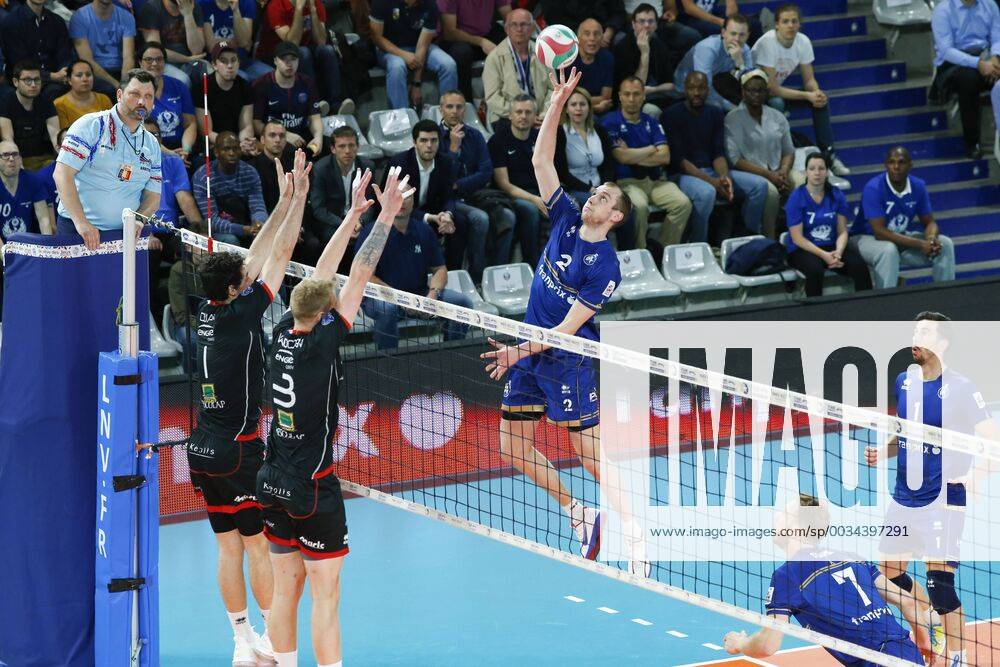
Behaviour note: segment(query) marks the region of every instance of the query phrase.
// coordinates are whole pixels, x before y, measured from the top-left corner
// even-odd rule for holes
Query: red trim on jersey
[[[257,501],[245,501],[235,505],[224,505],[220,506],[206,505],[206,510],[211,513],[224,514],[234,514],[244,510],[254,508],[263,509],[261,504]]]
[[[238,436],[235,440],[237,442],[246,442],[256,440],[259,436],[259,429],[255,431],[255,432]]]
[[[83,160],[87,160],[87,157],[77,150],[66,144],[60,145],[60,149],[69,153]]]
[[[209,305],[216,306],[226,305],[223,302],[210,299],[208,301]]]
[[[263,532],[267,540],[281,546],[296,548],[299,546],[297,541],[289,539],[280,538],[271,534],[265,525]]]
[[[274,300],[274,296],[267,284],[260,280],[255,281],[262,287],[268,296],[270,301],[273,302]]]
[[[311,332],[303,330],[301,330],[294,328],[293,328],[289,330],[289,334],[294,335],[306,335]]]
[[[353,324],[346,319],[343,314],[338,311],[337,310],[337,314],[341,319],[344,323],[349,332],[352,328]]]
[[[346,547],[333,553],[317,552],[303,546],[299,543],[296,543],[300,551],[314,559],[331,559],[345,556],[350,550]]]
[[[333,473],[336,464],[332,464],[326,468],[315,475],[313,477],[314,480],[317,480],[327,476]]]

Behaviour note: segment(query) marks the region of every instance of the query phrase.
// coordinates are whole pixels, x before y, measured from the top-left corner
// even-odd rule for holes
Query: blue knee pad
[[[954,583],[955,573],[936,570],[928,570],[927,575],[927,590],[931,605],[938,614],[942,615],[952,612],[961,607],[961,603],[955,591]]]

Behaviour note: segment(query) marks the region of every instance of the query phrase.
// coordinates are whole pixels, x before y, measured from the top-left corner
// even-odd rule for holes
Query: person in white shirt
[[[752,48],[753,62],[768,74],[770,99],[767,104],[783,112],[788,107],[809,105],[812,112],[816,144],[829,159],[834,173],[838,176],[847,176],[851,171],[835,156],[828,95],[820,88],[814,74],[814,53],[810,39],[800,31],[801,15],[799,7],[794,4],[785,4],[775,11],[775,28],[762,35]],[[803,85],[802,90],[785,86],[786,80],[796,69],[800,69]]]

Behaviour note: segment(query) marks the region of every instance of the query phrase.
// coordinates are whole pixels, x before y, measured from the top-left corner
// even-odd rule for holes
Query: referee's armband
[[[85,123],[79,122],[75,123],[65,135],[62,142],[57,160],[78,170],[90,161],[97,148],[96,144],[99,139],[95,128],[96,120],[87,118]]]

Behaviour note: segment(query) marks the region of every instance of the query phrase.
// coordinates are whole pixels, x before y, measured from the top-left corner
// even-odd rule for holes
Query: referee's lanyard
[[[530,95],[534,96],[533,87],[530,76],[530,47],[529,50],[529,66],[526,68],[524,63],[515,50],[512,43],[508,40],[509,47],[512,54],[519,79],[522,91]]]

